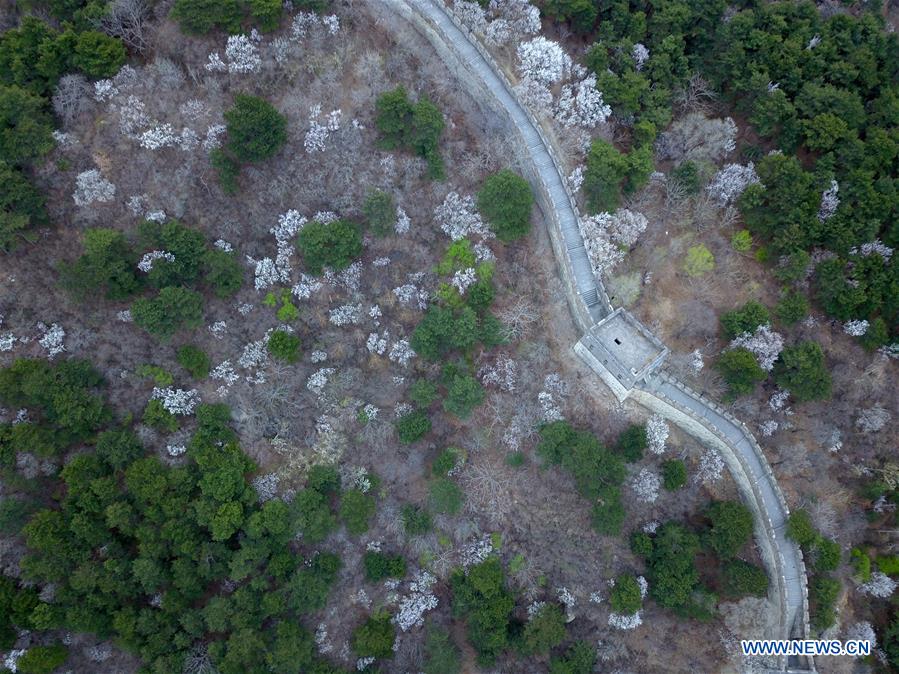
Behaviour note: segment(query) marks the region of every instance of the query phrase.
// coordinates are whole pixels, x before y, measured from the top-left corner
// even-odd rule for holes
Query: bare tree
[[[150,22],[151,12],[145,0],[114,0],[111,4],[106,15],[99,19],[98,25],[101,30],[109,35],[120,39],[130,48],[140,53],[146,52],[150,47],[152,36],[152,27]]]
[[[680,109],[686,112],[699,112],[708,115],[713,111],[717,95],[707,81],[698,74],[694,74],[685,87],[677,90],[674,95],[674,103]]]
[[[527,297],[519,295],[512,303],[497,312],[497,316],[503,325],[503,336],[510,341],[517,341],[527,334],[528,330],[539,318],[539,313],[532,303]]]
[[[469,497],[468,508],[472,513],[483,514],[492,522],[502,522],[511,511],[514,500],[514,485],[512,477],[506,467],[501,461],[490,458],[485,459],[469,464],[462,478],[465,489]]]
[[[72,123],[79,115],[90,107],[91,103],[90,95],[91,89],[85,77],[79,74],[67,74],[60,79],[52,99],[54,111],[65,125]]]

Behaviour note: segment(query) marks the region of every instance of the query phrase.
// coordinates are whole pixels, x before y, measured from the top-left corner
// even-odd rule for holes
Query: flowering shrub
[[[437,579],[427,571],[421,571],[410,584],[410,594],[400,599],[398,611],[393,620],[402,631],[407,631],[413,627],[423,625],[425,612],[435,609],[439,603],[437,598],[433,593],[432,588]]]
[[[728,164],[716,173],[707,187],[708,193],[722,206],[734,203],[749,185],[760,183],[760,179],[754,168],[753,162],[745,166],[738,164]]]
[[[571,59],[558,43],[548,40],[541,35],[517,46],[516,52],[518,63],[518,71],[521,77],[544,85],[550,85],[560,82],[569,76],[572,66]]]
[[[611,114],[611,107],[604,103],[602,94],[596,87],[597,81],[595,75],[591,74],[587,77],[574,83],[563,85],[559,98],[554,107],[554,117],[565,127],[581,127],[587,129],[591,129],[606,122]],[[571,187],[576,192],[578,187]]]
[[[139,270],[145,273],[149,273],[152,269],[154,261],[162,259],[172,263],[175,262],[175,256],[171,253],[165,251],[155,250],[143,255],[137,266]]]
[[[434,218],[439,223],[441,230],[454,241],[475,236],[489,238],[491,235],[476,209],[474,198],[470,196],[463,197],[456,192],[449,192],[441,205],[434,210]]]
[[[784,346],[783,337],[778,333],[771,330],[768,324],[758,326],[753,334],[745,332],[738,336],[730,343],[729,348],[745,348],[756,356],[760,367],[768,373],[772,370]]]
[[[170,387],[162,388],[154,387],[151,399],[160,401],[165,410],[171,414],[182,416],[189,415],[193,413],[200,400],[198,391],[192,390],[174,389]]]
[[[715,450],[709,449],[700,457],[699,468],[697,475],[697,479],[703,483],[712,483],[717,481],[721,478],[724,467],[724,462],[722,456]]]
[[[840,204],[840,200],[838,195],[839,189],[839,185],[837,181],[832,178],[829,188],[823,192],[817,216],[819,220],[823,222],[833,216]]]
[[[648,468],[644,468],[632,479],[631,486],[638,500],[647,503],[652,503],[656,501],[658,497],[659,489],[661,486],[661,478],[655,473]]]
[[[62,327],[55,323],[48,327],[42,323],[38,323],[38,328],[44,333],[39,340],[39,344],[48,351],[48,358],[52,358],[66,350],[63,343],[65,338],[66,333]]]
[[[304,138],[304,147],[308,153],[323,152],[327,141],[331,134],[339,130],[342,112],[338,109],[331,111],[326,118],[324,124],[320,123],[319,119],[321,115],[321,104],[310,107],[309,121],[310,127],[307,131]]]
[[[77,206],[86,206],[96,202],[105,203],[111,202],[115,195],[116,189],[114,185],[103,177],[98,169],[90,169],[79,174],[76,178],[76,188],[73,194],[73,200]]]
[[[646,435],[649,450],[655,454],[662,454],[665,450],[665,444],[669,435],[669,428],[667,423],[661,415],[655,414],[648,419],[646,426]]]

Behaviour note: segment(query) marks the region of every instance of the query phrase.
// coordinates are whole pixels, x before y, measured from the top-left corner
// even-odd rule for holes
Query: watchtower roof
[[[594,325],[584,336],[581,341],[584,347],[623,385],[628,389],[659,367],[668,353],[668,349],[638,320],[626,310],[620,307]]]

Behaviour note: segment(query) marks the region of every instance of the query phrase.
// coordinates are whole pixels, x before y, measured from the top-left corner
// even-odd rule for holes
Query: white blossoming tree
[[[669,434],[669,426],[663,417],[658,414],[654,414],[648,420],[646,426],[646,432],[649,451],[655,454],[663,454],[665,450],[666,444]]]
[[[771,330],[770,326],[766,324],[757,327],[754,333],[745,332],[738,336],[730,343],[729,348],[745,348],[755,355],[760,367],[768,373],[772,370],[777,359],[783,349],[784,343],[783,337],[778,333]]]
[[[642,468],[634,477],[631,482],[631,487],[637,499],[645,503],[652,503],[657,500],[661,483],[661,479],[658,474],[647,468]]]
[[[470,195],[464,197],[453,191],[448,194],[440,206],[435,209],[434,218],[439,224],[442,231],[455,241],[475,235],[488,239],[492,234],[476,210],[475,201]]]
[[[73,194],[73,199],[76,205],[80,207],[87,206],[96,203],[107,203],[112,201],[116,192],[115,185],[103,177],[98,169],[90,169],[79,174],[76,178],[76,188]]]
[[[749,185],[759,183],[760,179],[751,161],[748,165],[728,164],[718,171],[708,185],[707,190],[710,196],[723,206],[734,203],[737,199]]]

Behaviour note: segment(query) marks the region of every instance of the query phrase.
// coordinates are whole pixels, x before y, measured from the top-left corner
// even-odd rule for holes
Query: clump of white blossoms
[[[611,107],[604,103],[602,94],[596,87],[597,80],[595,75],[591,74],[584,79],[563,86],[559,98],[554,107],[554,116],[564,127],[573,127],[577,126],[590,129],[606,122],[611,114]],[[571,188],[576,191],[580,186]]]
[[[753,162],[744,166],[739,164],[728,164],[716,173],[707,188],[708,193],[722,206],[733,203],[745,190],[750,185],[760,183],[760,179],[754,168]]]
[[[596,215],[579,218],[579,227],[587,252],[593,273],[598,276],[611,269],[621,262],[624,258],[624,252],[619,246],[612,242],[608,228],[612,217],[610,213],[601,213]]]
[[[484,30],[485,37],[489,43],[496,45],[502,45],[525,36],[538,34],[541,28],[540,15],[538,8],[525,0],[491,0],[489,7],[490,13],[493,18]]]
[[[192,414],[200,401],[199,391],[191,390],[175,389],[171,387],[159,388],[161,387],[154,387],[151,397],[160,401],[165,409],[171,414],[184,416]]]
[[[230,387],[241,378],[235,371],[230,361],[226,360],[221,363],[210,372],[210,378],[214,380],[224,382],[217,391],[220,395],[224,395]]]
[[[403,209],[397,206],[396,219],[394,227],[395,233],[399,235],[406,234],[409,230],[411,225],[411,221],[409,217]]]
[[[724,461],[720,454],[714,449],[709,449],[700,457],[699,468],[697,475],[697,479],[701,482],[706,484],[716,482],[721,478],[724,467]]]
[[[616,629],[623,630],[629,630],[637,628],[642,624],[641,612],[639,611],[632,615],[625,615],[614,613],[610,613],[608,620],[608,625]]]
[[[869,581],[858,586],[862,593],[878,598],[887,598],[891,596],[897,587],[897,582],[885,574],[879,571],[873,571]]]
[[[469,195],[463,197],[456,192],[450,192],[446,197],[441,205],[434,210],[434,217],[440,225],[442,231],[455,241],[475,235],[485,238],[492,238],[492,233],[486,226],[476,208],[474,198]]]
[[[348,485],[366,495],[371,489],[371,477],[364,466],[341,466],[340,471],[340,480],[341,484]],[[374,407],[375,410],[373,418],[378,415],[378,408]],[[374,406],[372,405],[366,405],[364,409]]]
[[[470,286],[477,281],[476,269],[470,267],[462,270],[457,270],[454,274],[451,284],[460,294],[464,294]]]
[[[246,344],[238,361],[238,365],[245,369],[257,368],[263,366],[268,360],[267,339],[261,339]]]
[[[186,451],[186,447],[183,445],[178,445],[168,444],[166,450],[170,457],[176,458],[182,456]]]
[[[339,327],[351,324],[359,324],[362,319],[362,304],[348,304],[329,310],[329,322]]]
[[[763,437],[771,437],[776,431],[779,427],[779,423],[775,420],[769,420],[762,423],[759,428],[760,432]]]
[[[665,450],[667,441],[669,434],[669,426],[663,417],[658,414],[654,414],[648,420],[646,426],[646,432],[649,451],[655,454],[663,454]]]
[[[319,350],[314,350],[310,355],[310,362],[315,363],[323,362],[327,360],[327,352]]]
[[[860,245],[862,246],[850,248],[850,255],[860,255],[863,257],[868,257],[875,254],[880,255],[883,259],[885,263],[889,261],[894,253],[893,249],[882,243],[878,238],[877,240]]]
[[[8,332],[0,334],[0,352],[4,352],[12,350],[18,338],[11,332]]]
[[[331,377],[335,372],[335,368],[321,368],[309,377],[306,385],[307,389],[317,395],[321,393]]]
[[[386,351],[389,339],[389,334],[386,330],[381,334],[374,332],[370,333],[366,343],[366,347],[369,352],[379,355],[383,355]]]
[[[557,590],[557,596],[560,602],[565,607],[567,620],[570,621],[574,619],[574,609],[577,603],[577,601],[573,594],[569,591],[567,587],[559,587]]]
[[[891,414],[884,408],[880,406],[875,406],[864,410],[860,413],[855,423],[856,427],[863,433],[873,433],[882,430],[891,419]]]
[[[145,149],[156,150],[177,145],[179,140],[179,136],[170,123],[159,123],[139,135],[139,145]]]
[[[107,203],[113,200],[116,192],[115,185],[104,178],[98,169],[90,169],[79,174],[76,178],[76,188],[73,194],[73,199],[76,205],[80,207],[86,206],[96,202]]]
[[[202,142],[202,147],[206,152],[210,152],[220,147],[222,143],[221,137],[227,130],[226,126],[219,124],[214,124],[207,127],[206,135]]]
[[[209,55],[206,69],[212,72],[249,73],[257,72],[261,66],[261,59],[257,45],[246,35],[232,35],[228,37],[225,49],[225,61],[223,61],[218,52],[214,52]]]
[[[483,366],[478,370],[477,375],[484,386],[496,387],[505,392],[514,392],[516,388],[518,373],[517,364],[507,354],[503,353],[496,360],[492,365],[488,364]]]
[[[517,47],[516,54],[518,61],[517,69],[522,79],[527,79],[545,85],[551,85],[561,81],[569,76],[572,68],[572,60],[560,45],[541,36],[539,36],[521,44]]]
[[[332,110],[327,116],[322,124],[319,120],[322,114],[321,105],[317,104],[310,108],[309,121],[310,126],[305,135],[304,140],[304,147],[307,153],[324,152],[327,141],[331,134],[339,130],[342,113],[339,109]]]
[[[417,355],[406,338],[395,342],[392,346],[388,355],[389,360],[395,362],[404,367]]]
[[[489,246],[489,245],[483,242],[476,242],[472,248],[478,262],[487,262],[495,260],[495,256]]]
[[[407,631],[413,627],[423,625],[425,612],[435,609],[439,603],[437,598],[433,593],[432,588],[436,581],[436,577],[426,571],[420,571],[410,585],[410,594],[400,599],[397,613],[393,620],[402,631]]]
[[[254,266],[254,286],[256,290],[262,290],[278,283],[280,279],[280,274],[276,265],[275,261],[268,257],[256,260],[248,256],[247,261]]]
[[[314,638],[318,652],[322,654],[327,654],[333,650],[333,646],[329,638],[327,628],[324,622],[322,622],[317,626]]]
[[[51,324],[49,327],[42,323],[38,323],[38,327],[43,333],[38,343],[48,352],[48,357],[52,358],[65,351],[64,341],[66,333],[62,327],[55,323]]]
[[[837,181],[832,179],[829,188],[823,192],[817,216],[819,220],[823,222],[834,215],[840,203],[838,194],[839,190],[839,185]]]
[[[689,367],[690,371],[693,375],[697,375],[704,367],[704,362],[702,354],[700,350],[696,348],[691,354],[691,358]]]
[[[329,35],[334,36],[339,32],[340,26],[339,19],[336,15],[333,14],[322,17],[322,25],[326,28]]]
[[[308,299],[315,292],[321,289],[324,285],[316,278],[301,272],[300,280],[292,289],[292,294],[299,299]]]
[[[615,266],[623,260],[626,249],[634,245],[648,225],[648,220],[643,214],[625,209],[619,209],[614,213],[602,213],[580,218],[579,227],[586,246],[589,260],[595,274],[599,275]]]
[[[105,79],[94,82],[94,99],[98,102],[105,102],[110,100],[118,94],[118,90],[110,79]]]
[[[494,550],[490,536],[487,536],[468,544],[459,551],[459,563],[465,570],[471,566],[476,565],[486,560],[493,554]]]
[[[769,408],[774,411],[780,411],[785,405],[790,393],[788,390],[779,390],[773,394],[769,400]]]
[[[292,242],[293,237],[298,233],[307,222],[307,219],[295,210],[290,210],[279,216],[277,225],[269,231],[276,237],[277,247],[277,253],[275,265],[280,282],[285,283],[289,282],[292,274],[291,261],[294,249]]]
[[[648,224],[648,220],[642,213],[631,211],[627,209],[621,208],[612,215],[608,225],[612,239],[624,247],[631,247],[636,243],[640,236],[646,229]]]
[[[393,289],[393,293],[399,302],[406,305],[416,304],[421,309],[425,309],[427,306],[429,295],[425,290],[418,288],[414,283],[408,283]]]
[[[109,659],[112,655],[112,647],[106,643],[97,644],[85,649],[84,654],[90,660],[94,662],[103,662]]]
[[[264,502],[272,500],[277,494],[277,490],[279,485],[280,479],[278,475],[274,473],[270,473],[265,475],[260,475],[254,478],[251,483],[256,492],[259,501]]]
[[[451,10],[463,25],[467,27],[471,31],[483,33],[487,26],[486,14],[483,7],[478,3],[465,0],[458,0],[452,4]]]
[[[843,329],[846,334],[856,337],[860,337],[867,333],[869,322],[863,319],[861,320],[852,320],[848,321],[843,324]]]
[[[847,640],[868,641],[872,653],[877,644],[875,631],[870,622],[862,621],[849,626],[846,631],[845,637]],[[860,653],[857,658],[863,657]]]
[[[382,311],[379,305],[374,305],[370,307],[368,313],[369,317],[373,319],[373,322],[376,328],[380,325],[380,319],[383,315]]]
[[[661,483],[660,477],[654,472],[647,468],[643,468],[634,477],[631,483],[631,487],[635,494],[638,500],[647,503],[652,503],[657,500]]]
[[[224,321],[216,321],[216,322],[208,326],[208,329],[212,334],[215,338],[221,340],[224,336],[227,330],[227,323]]]
[[[18,672],[17,665],[18,661],[25,655],[26,651],[25,649],[11,649],[6,655],[3,661],[3,666],[11,672]]]
[[[115,107],[119,116],[119,125],[121,133],[125,136],[133,139],[137,139],[139,130],[145,127],[151,121],[146,112],[146,108],[143,102],[134,95],[129,95],[123,102]]]
[[[567,182],[570,189],[574,194],[579,191],[585,179],[585,168],[583,165],[579,165],[571,172],[567,178]]]
[[[342,286],[350,292],[355,293],[359,290],[363,266],[360,261],[356,261],[343,270],[336,273],[331,268],[326,268],[324,274],[324,278],[327,283],[335,287]]]
[[[635,63],[636,70],[640,71],[648,60],[650,56],[650,51],[643,43],[635,43],[632,49],[632,57]]]
[[[561,409],[561,399],[569,394],[568,384],[557,374],[553,373],[545,376],[544,380],[543,389],[538,394],[538,401],[541,411],[541,420],[548,423],[564,419]]]
[[[755,355],[760,367],[768,373],[772,370],[777,359],[783,349],[784,343],[783,338],[779,333],[772,331],[769,325],[765,324],[757,327],[754,333],[744,332],[733,340],[727,348],[745,348]]]
[[[153,250],[143,255],[137,266],[139,270],[145,273],[148,273],[152,270],[153,264],[156,260],[162,259],[171,263],[175,262],[175,256],[169,252],[157,250]]]

